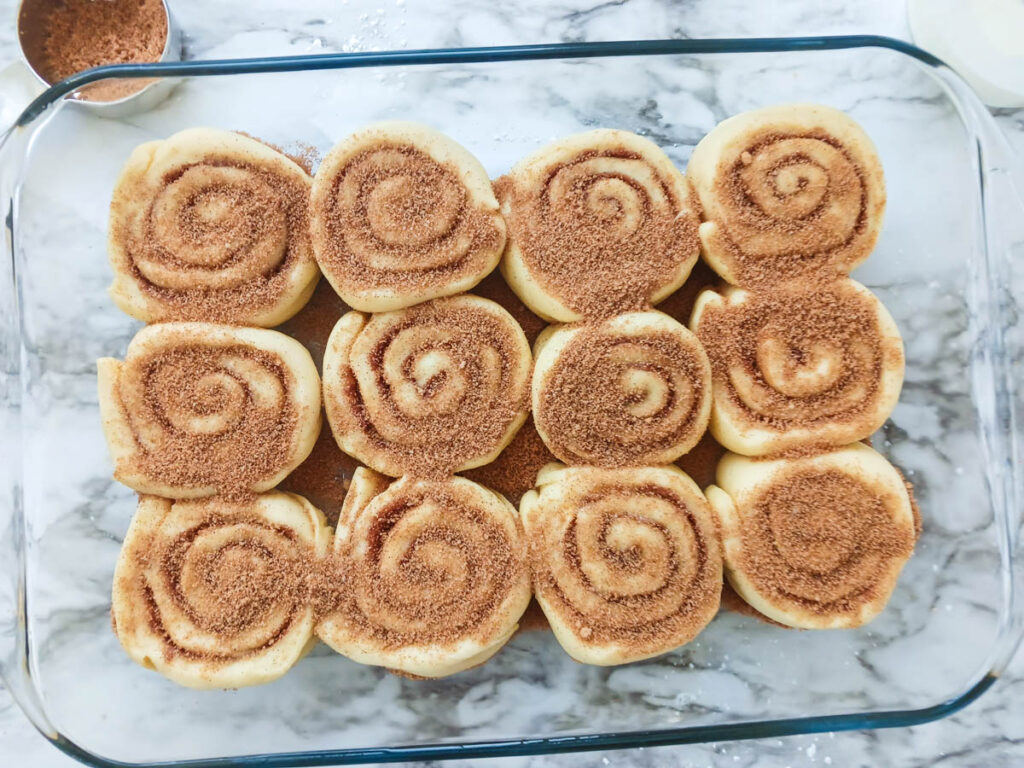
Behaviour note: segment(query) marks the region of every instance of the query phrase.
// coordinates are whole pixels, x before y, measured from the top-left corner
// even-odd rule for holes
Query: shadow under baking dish
[[[1010,186],[1007,148],[978,100],[938,60],[904,43],[882,37],[750,40],[678,40],[358,54],[117,67],[81,74],[53,87],[29,107],[0,149],[0,175],[8,232],[2,289],[4,489],[0,518],[0,658],[5,682],[33,722],[57,747],[93,765],[291,766],[519,754],[722,740],[912,724],[944,716],[971,702],[994,682],[1021,637],[1023,579],[1019,561],[1020,444],[1010,363],[1020,355],[1020,338],[1003,333],[1013,311],[1010,222],[1022,212]],[[570,660],[547,633],[524,633],[483,667],[440,681],[408,681],[319,649],[272,685],[236,691],[200,692],[180,688],[128,661],[109,628],[109,594],[114,563],[135,502],[133,493],[111,480],[96,402],[94,360],[122,352],[138,326],[106,297],[105,221],[114,177],[135,144],[201,124],[241,130],[287,148],[300,140],[325,150],[355,127],[375,119],[402,118],[428,122],[471,149],[495,177],[530,150],[556,137],[595,126],[625,128],[655,139],[682,168],[695,144],[719,119],[780,101],[816,101],[842,108],[863,124],[878,146],[886,171],[889,202],[886,225],[874,256],[856,273],[890,308],[907,342],[907,379],[899,407],[873,443],[915,482],[925,531],[888,609],[873,624],[855,631],[795,632],[725,611],[693,643],[660,658],[619,668],[586,667]],[[130,77],[187,77],[160,108],[125,122],[101,119],[55,104],[61,95],[113,72]]]

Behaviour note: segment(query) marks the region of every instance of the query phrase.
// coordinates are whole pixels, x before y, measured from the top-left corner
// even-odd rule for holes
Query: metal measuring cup
[[[16,24],[20,49],[24,63],[44,88],[53,85],[41,74],[43,70],[44,20],[46,13],[59,4],[59,0],[21,0],[18,7]],[[175,82],[165,78],[158,78],[136,91],[116,100],[103,101],[86,99],[75,93],[65,96],[66,100],[99,116],[113,118],[125,117],[152,109],[168,96]],[[172,16],[166,0],[161,1],[167,25],[165,43],[159,62],[179,61],[181,57],[181,43],[180,32]],[[100,3],[105,0],[93,0]]]

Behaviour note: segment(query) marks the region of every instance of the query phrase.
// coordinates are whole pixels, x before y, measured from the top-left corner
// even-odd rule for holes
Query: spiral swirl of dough
[[[118,178],[111,205],[108,250],[115,277],[109,292],[120,309],[142,321],[195,320],[267,326],[277,325],[294,315],[310,299],[319,274],[311,246],[309,223],[310,176],[296,163],[263,143],[240,134],[199,127],[178,133],[165,140],[146,143],[135,149]]]
[[[901,570],[913,550],[919,527],[908,490],[899,472],[878,453],[860,442],[831,452],[801,458],[766,461],[726,453],[717,470],[717,485],[707,489],[708,498],[721,519],[727,575],[736,592],[758,611],[781,624],[808,629],[848,628],[863,625],[881,612],[891,596]]]
[[[597,130],[565,138],[520,161],[497,186],[510,236],[501,268],[510,286],[532,311],[549,321],[568,322],[646,308],[671,294],[686,280],[698,256],[697,217],[686,180],[657,144],[634,134],[616,130]]]
[[[615,467],[621,465],[669,464],[696,444],[707,427],[712,401],[711,369],[706,354],[695,336],[682,325],[659,311],[622,314],[595,324],[550,327],[537,341],[535,369],[532,386],[534,417],[537,430],[553,454],[566,463]]]
[[[124,362],[106,357],[98,362],[100,407],[105,435],[115,464],[115,478],[139,492],[173,498],[189,498],[243,491],[259,492],[272,488],[309,455],[320,429],[320,384],[312,358],[299,343],[275,331],[198,323],[172,323],[146,326],[131,341]]]
[[[369,316],[353,311],[340,318],[328,342],[324,363],[324,397],[328,420],[341,449],[379,472],[396,477],[405,474],[436,478],[490,462],[507,445],[527,416],[532,357],[524,333],[514,319],[495,302],[470,295],[435,300],[403,310]]]
[[[691,641],[718,611],[722,582],[722,563],[716,528],[708,503],[692,479],[674,467],[649,467],[628,469],[570,468],[551,463],[538,474],[537,488],[524,496],[519,507],[529,546],[536,596],[560,644],[577,661],[602,665],[622,664],[662,654]]]
[[[391,311],[430,299],[469,290],[496,267],[505,243],[505,227],[486,171],[468,151],[435,130],[413,123],[390,121],[369,125],[338,144],[326,157],[316,173],[312,191],[313,243],[318,263],[338,294],[353,308],[369,312]]]
[[[822,288],[779,287],[770,292],[756,293],[729,287],[721,294],[706,290],[697,298],[690,326],[704,344],[711,362],[714,400],[710,425],[713,436],[729,450],[746,455],[763,455],[806,446],[837,446],[863,439],[881,427],[896,405],[905,373],[903,347],[898,329],[884,306],[868,289],[848,278]]]
[[[529,602],[531,593],[526,550],[515,509],[500,495],[466,479],[457,476],[440,481],[415,480],[407,476],[395,482],[362,467],[356,471],[338,522],[334,550],[346,575],[346,586],[337,606],[320,621],[316,630],[319,637],[338,652],[361,663],[381,666],[419,677],[442,677],[485,662],[509,640]]]
[[[728,282],[745,287],[764,287],[808,275],[842,276],[867,258],[874,247],[882,224],[886,196],[882,168],[872,141],[858,124],[839,110],[817,105],[794,104],[769,107],[732,117],[715,128],[695,147],[686,171],[701,201],[704,223],[699,227],[703,256],[712,268]]]
[[[313,644],[314,617],[305,580],[311,562],[326,555],[330,534],[322,514],[301,496],[272,492],[240,501],[211,498],[183,502],[142,495],[115,569],[112,606],[113,630],[132,659],[184,686],[200,688],[232,688],[268,682],[283,675]]]

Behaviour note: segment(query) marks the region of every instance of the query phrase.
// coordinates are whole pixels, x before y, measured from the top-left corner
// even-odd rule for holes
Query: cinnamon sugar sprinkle
[[[350,308],[341,299],[328,282],[322,280],[317,285],[311,298],[297,314],[274,329],[293,338],[304,346],[309,352],[317,367],[319,373],[322,373],[322,364],[329,336],[336,323]]]
[[[793,629],[766,616],[758,611],[741,597],[728,582],[724,580],[721,598],[721,611],[735,613],[758,620],[764,623],[784,629]]]
[[[716,191],[728,211],[721,227],[719,246],[727,248],[729,262],[739,284],[747,287],[766,288],[794,279],[832,280],[848,272],[875,244],[864,239],[869,217],[877,214],[868,207],[885,201],[869,200],[871,185],[867,170],[835,136],[819,131],[797,134],[770,132],[750,138],[750,145],[739,156],[733,166],[715,180]],[[767,188],[786,166],[798,161],[812,165],[824,176],[825,186],[813,210],[798,209],[791,215],[774,215],[761,209],[753,198],[745,170],[758,154],[770,150],[774,143],[794,139],[819,141],[831,147],[841,159],[832,166],[823,166],[806,154],[786,154],[776,165],[762,169],[761,181]],[[835,214],[834,207],[854,199],[857,208],[850,232],[838,232],[826,225],[827,217]],[[800,194],[811,188],[809,178],[800,179]],[[765,189],[764,193],[781,202],[784,198],[776,192]]]
[[[661,302],[656,305],[656,309],[668,315],[681,324],[688,327],[694,305],[697,297],[705,288],[724,288],[725,284],[713,270],[702,259],[697,262],[683,286]]]
[[[700,488],[704,489],[715,483],[716,470],[719,461],[726,451],[723,447],[716,442],[710,432],[706,432],[692,449],[677,460],[674,464],[689,475]]]
[[[698,249],[696,217],[681,215],[685,201],[678,200],[671,185],[652,168],[658,195],[624,173],[583,173],[587,163],[596,158],[619,158],[631,161],[643,161],[640,155],[624,148],[582,152],[572,161],[551,169],[543,185],[536,187],[526,186],[510,175],[496,180],[494,188],[506,214],[510,239],[517,244],[533,278],[571,309],[590,319],[647,308],[653,294],[672,279],[682,264],[696,262]],[[630,189],[629,196],[616,196],[614,191],[602,191],[597,185],[611,181]],[[564,184],[557,181],[563,174],[568,181]],[[655,201],[660,195],[666,202],[660,205]],[[558,194],[565,187],[565,197]]]
[[[316,250],[318,263],[332,281],[354,292],[387,288],[415,293],[483,272],[504,243],[504,227],[499,215],[474,203],[460,179],[460,169],[440,164],[427,153],[415,147],[381,142],[380,146],[360,152],[330,178],[330,193],[312,214],[321,224]]]
[[[251,628],[276,605],[288,604],[294,612],[303,601],[301,586],[309,561],[291,539],[295,536],[287,529],[269,529],[288,546],[268,545],[268,537],[250,538],[240,537],[226,546],[211,552],[195,553],[189,550],[195,538],[209,529],[224,526],[267,527],[264,520],[235,515],[223,517],[214,514],[203,524],[192,528],[183,536],[174,540],[160,555],[160,569],[172,586],[177,605],[181,606],[194,624],[215,635],[236,635]]]
[[[618,334],[601,326],[584,325],[562,351],[544,379],[535,416],[546,435],[552,452],[567,463],[615,467],[650,463],[650,457],[665,449],[698,437],[697,430],[703,427],[698,420],[702,403],[712,394],[705,390],[706,365],[694,337],[683,338],[668,332],[649,333],[645,335]],[[634,394],[623,389],[622,376],[626,370],[639,368],[663,383],[667,391],[665,403],[654,413],[638,415],[631,412],[629,407]],[[620,350],[644,351],[644,365],[616,359]]]
[[[874,601],[891,588],[892,565],[910,556],[913,549],[916,532],[894,523],[891,512],[894,502],[886,495],[838,471],[800,473],[796,471],[776,480],[753,501],[741,525],[742,553],[739,567],[762,594],[788,602],[820,615],[855,612],[863,603]]]
[[[339,449],[324,416],[322,420],[323,427],[309,456],[279,484],[278,489],[302,496],[324,513],[329,525],[334,525],[337,521],[355,469],[362,465]]]
[[[871,302],[846,283],[836,283],[829,286],[793,286],[762,293],[750,293],[740,305],[707,306],[695,330],[710,358],[715,384],[737,410],[758,426],[782,432],[799,425],[855,422],[874,406],[885,362],[901,352],[883,337]],[[816,348],[836,358],[830,382],[811,391],[786,393],[767,380],[760,353],[767,338],[785,358],[777,363],[788,377],[817,363],[811,356]],[[745,379],[753,383],[753,391],[737,391],[735,368],[743,371]]]
[[[530,416],[510,443],[494,461],[480,467],[463,472],[464,476],[502,494],[514,505],[518,506],[523,495],[534,486],[538,472],[543,466],[557,460],[545,445],[536,429]]]
[[[459,640],[474,638],[485,642],[502,623],[514,624],[516,617],[501,616],[501,609],[515,585],[521,584],[526,567],[526,549],[520,537],[511,540],[503,525],[497,521],[472,496],[443,483],[419,483],[417,489],[392,501],[386,508],[377,511],[367,534],[365,552],[350,561],[350,578],[334,614],[376,646],[387,649],[426,644],[449,645]],[[404,540],[401,523],[408,515],[418,518],[425,502],[440,508],[434,519],[418,528],[414,540]],[[398,544],[406,552],[401,569],[387,568],[383,562],[386,552]]]
[[[160,223],[172,219],[165,213],[157,215],[156,205],[163,197],[151,188],[153,180],[143,175],[136,184],[122,184],[115,188],[113,205],[128,210],[145,200],[146,208],[139,216],[123,216],[118,224],[112,221],[111,238],[120,241],[129,262],[127,267],[141,290],[159,301],[165,313],[161,320],[237,323],[239,317],[249,317],[276,301],[290,286],[291,274],[303,253],[309,253],[309,186],[260,166],[209,153],[201,163],[177,168],[160,179],[163,186],[175,183],[193,168],[230,168],[242,171],[229,186],[217,187],[207,184],[184,198],[173,219],[174,231],[161,230]],[[210,270],[229,269],[252,258],[259,258],[261,252],[283,245],[283,252],[270,270],[232,286],[182,289],[154,283],[139,267],[139,262],[149,262],[173,271],[180,263],[179,256],[168,244],[187,249],[219,250],[225,259]],[[230,210],[230,216],[219,216],[212,222],[202,211],[210,202],[219,210]]]
[[[312,176],[320,160],[320,151],[316,146],[305,142],[294,142],[295,149],[290,152],[279,145],[270,142],[242,130],[237,129],[232,132],[259,142],[289,159],[301,168],[308,176]]]
[[[363,436],[381,456],[413,477],[440,479],[471,458],[482,456],[496,449],[518,415],[527,407],[529,370],[529,361],[522,358],[514,335],[519,332],[510,319],[451,299],[441,299],[404,309],[401,323],[389,326],[383,337],[375,338],[369,364],[376,374],[373,389],[364,391],[350,368],[345,368],[340,407],[351,410]],[[402,330],[412,327],[436,328],[442,341],[436,346],[450,361],[450,365],[468,382],[455,407],[434,411],[430,401],[434,395],[453,385],[452,376],[442,370],[421,392],[426,403],[421,413],[409,414],[391,398],[389,381],[408,378],[411,359],[401,360],[402,370],[384,371],[384,361],[390,344]],[[383,435],[374,422],[374,412],[381,412],[391,428]],[[366,326],[361,333],[374,333],[372,326]]]
[[[523,330],[531,348],[539,335],[547,326],[546,322],[532,312],[515,294],[504,280],[499,270],[495,270],[471,290],[473,294],[496,302],[509,312]]]
[[[125,363],[138,373],[134,375],[123,369],[118,379],[118,393],[122,408],[139,441],[140,452],[131,459],[142,473],[168,485],[186,487],[214,486],[227,495],[245,495],[249,487],[277,473],[294,455],[294,441],[299,417],[287,394],[291,388],[291,376],[275,355],[245,346],[209,348],[180,346]],[[278,381],[285,397],[271,409],[257,407],[245,393],[249,385],[244,378],[221,364],[225,357],[240,358],[254,363]],[[184,418],[221,415],[225,422],[221,430],[191,434],[176,425]],[[138,389],[125,382],[138,380]]]
[[[613,516],[605,520],[592,546],[607,563],[608,569],[633,574],[650,571],[650,580],[659,584],[641,592],[618,594],[592,587],[582,563],[576,521],[571,522],[562,538],[555,539],[549,531],[539,530],[529,537],[531,561],[536,591],[543,594],[567,623],[574,627],[581,638],[594,644],[615,644],[627,655],[669,651],[692,638],[705,626],[719,605],[721,586],[721,562],[712,529],[702,524],[686,500],[664,487],[651,484],[633,485],[595,483],[592,487],[580,487],[578,496],[572,503],[576,509],[590,508],[621,496],[647,496],[674,506],[693,536],[676,537],[668,528],[652,519],[631,520],[665,542],[666,558],[643,558],[644,548],[620,549],[607,541]],[[685,542],[692,542],[693,547],[680,551]]]

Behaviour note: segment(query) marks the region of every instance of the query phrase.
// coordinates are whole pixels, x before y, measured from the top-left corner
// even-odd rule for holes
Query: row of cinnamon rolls
[[[499,264],[512,289],[539,316],[552,322],[571,322],[648,308],[683,285],[702,250],[707,263],[728,283],[747,288],[783,284],[806,276],[843,276],[868,256],[878,236],[885,200],[881,167],[867,134],[841,112],[814,105],[785,105],[741,115],[723,122],[697,145],[684,176],[655,142],[621,130],[596,130],[560,140],[523,159],[493,186],[480,162],[453,140],[425,126],[401,122],[378,123],[355,133],[330,150],[314,175],[277,150],[245,135],[205,128],[192,129],[136,148],[117,180],[111,211],[108,248],[115,277],[110,294],[122,309],[144,322],[203,321],[272,327],[294,315],[310,297],[321,270],[347,305],[366,312],[388,311],[470,290]]]
[[[689,329],[656,310],[617,315],[604,321],[548,327],[531,350],[520,324],[498,303],[469,294],[430,301],[403,310],[369,315],[354,311],[341,316],[328,339],[321,380],[311,355],[300,343],[278,331],[201,323],[150,324],[135,336],[123,361],[109,358],[98,361],[101,412],[118,479],[140,492],[172,498],[193,498],[234,491],[261,492],[274,487],[307,458],[320,432],[321,404],[340,449],[365,465],[386,475],[438,479],[491,462],[507,446],[532,410],[536,430],[553,455],[567,464],[613,468],[670,464],[694,447],[708,427],[719,444],[736,453],[755,456],[842,446],[868,437],[886,420],[898,396],[903,370],[902,346],[894,325],[877,298],[851,280],[811,293],[705,292],[698,298]]]
[[[724,571],[738,592],[760,612],[779,623],[802,628],[851,628],[870,620],[884,607],[915,541],[918,524],[902,477],[878,453],[860,443],[816,456],[763,462],[727,453],[706,496],[688,476],[673,466],[613,470],[552,464],[543,469],[517,511],[503,496],[461,476],[442,480],[391,479],[363,467],[357,470],[333,533],[320,512],[301,496],[273,491],[245,498],[168,499],[142,495],[115,571],[112,617],[116,634],[133,659],[183,685],[208,688],[253,685],[279,678],[319,640],[350,659],[417,677],[441,677],[484,663],[511,638],[534,593],[562,647],[578,662],[619,665],[668,652],[693,639],[718,612]]]

